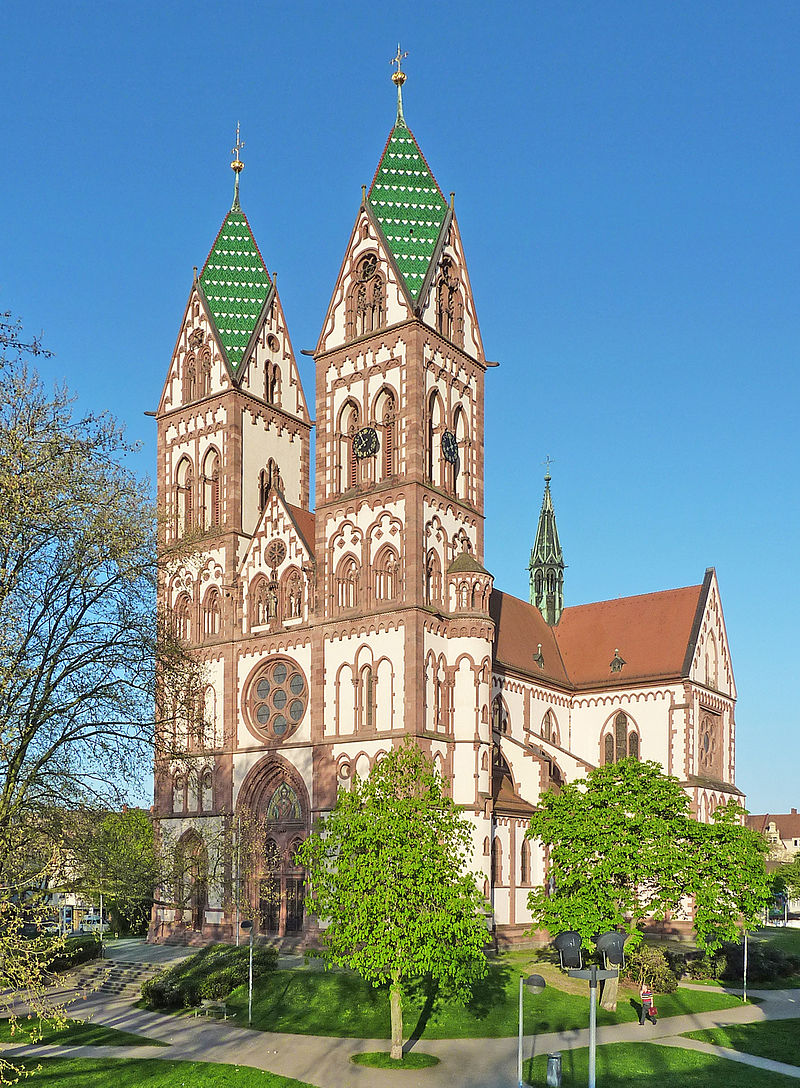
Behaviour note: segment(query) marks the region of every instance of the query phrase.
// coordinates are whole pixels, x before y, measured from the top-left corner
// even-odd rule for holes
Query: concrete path
[[[505,1088],[515,1083],[517,1038],[453,1040],[421,1040],[414,1048],[438,1056],[441,1064],[423,1071],[383,1071],[355,1066],[349,1060],[352,1053],[388,1049],[387,1040],[363,1040],[258,1032],[223,1022],[188,1016],[168,1016],[132,1008],[129,1000],[94,994],[72,1006],[71,1013],[83,1019],[169,1042],[170,1047],[3,1047],[4,1055],[50,1057],[147,1058],[195,1060],[247,1065],[296,1078],[322,1088],[381,1088],[392,1085],[398,1088]],[[750,1064],[784,1073],[780,1064],[675,1037],[682,1032],[769,1019],[800,1017],[800,991],[754,991],[764,1004],[673,1017],[640,1027],[637,1022],[598,1028],[598,1043],[642,1042],[701,1049]],[[525,1037],[524,1057],[558,1051],[588,1046],[588,1029]],[[791,1076],[800,1076],[800,1068],[788,1067]]]

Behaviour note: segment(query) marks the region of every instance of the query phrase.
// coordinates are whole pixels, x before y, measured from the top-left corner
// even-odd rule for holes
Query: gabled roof
[[[795,807],[791,813],[777,814],[772,813],[760,814],[751,814],[746,817],[747,826],[765,834],[770,821],[775,823],[778,835],[782,839],[789,839],[800,838],[800,815]]]
[[[505,593],[493,590],[489,611],[495,623],[495,657],[500,663],[573,689],[626,685],[650,679],[685,676],[687,651],[696,637],[696,616],[703,599],[705,584],[695,586],[565,608],[557,626],[550,628],[536,607]],[[616,649],[625,663],[618,672],[610,668]],[[534,658],[541,643],[542,668]]]
[[[565,608],[555,633],[567,672],[574,687],[592,687],[621,684],[660,677],[679,677],[685,675],[686,650],[693,638],[695,621],[703,585],[689,587]],[[625,664],[618,672],[612,672],[610,665],[617,649]]]
[[[389,136],[369,191],[368,200],[372,211],[379,223],[395,261],[412,297],[417,300],[425,278],[449,207],[413,135],[402,119],[398,119]]]
[[[548,625],[538,608],[509,594],[495,590],[491,593],[489,612],[495,624],[494,658],[500,663],[520,670],[533,677],[568,687],[569,681],[556,641],[555,628]],[[541,667],[534,657],[541,643],[542,662]]]
[[[246,217],[242,211],[234,206],[225,218],[202,270],[200,281],[230,365],[234,372],[240,364],[271,287],[270,278]]]
[[[297,529],[313,558],[315,547],[315,516],[314,512],[295,506],[284,501],[284,503]]]

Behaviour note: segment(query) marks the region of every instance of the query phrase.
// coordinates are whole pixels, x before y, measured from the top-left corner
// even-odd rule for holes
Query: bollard
[[[550,1088],[561,1088],[562,1082],[562,1077],[561,1052],[548,1053],[546,1085]]]

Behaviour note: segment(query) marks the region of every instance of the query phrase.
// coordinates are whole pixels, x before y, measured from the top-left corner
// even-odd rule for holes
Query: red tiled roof
[[[315,548],[315,516],[314,512],[292,505],[287,502],[285,505],[296,525],[298,530],[313,556]]]
[[[800,837],[800,815],[795,808],[790,814],[751,814],[746,817],[746,825],[765,834],[769,822],[774,822],[780,838],[786,840]]]
[[[499,662],[533,675],[574,688],[613,686],[654,678],[681,676],[685,673],[688,652],[694,641],[697,615],[704,599],[705,584],[566,608],[557,626],[551,629],[535,606],[499,591],[492,592],[490,611],[495,623],[495,657]],[[612,672],[610,665],[616,649],[625,663],[620,672]],[[545,666],[540,670],[533,657],[540,642]]]
[[[689,587],[565,608],[555,632],[567,673],[575,687],[625,683],[635,680],[683,675],[688,648],[691,643],[703,585]],[[617,649],[625,664],[619,672],[612,672],[610,665]]]
[[[495,624],[494,658],[499,662],[534,676],[565,686],[570,686],[557,645],[553,628],[549,627],[536,607],[509,594],[493,590],[490,601],[490,614]],[[541,670],[533,656],[541,642],[543,665]]]

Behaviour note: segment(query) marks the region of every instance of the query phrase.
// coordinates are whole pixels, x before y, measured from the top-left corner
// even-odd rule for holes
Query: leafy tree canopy
[[[298,859],[310,871],[311,893],[307,907],[326,924],[321,937],[328,962],[349,967],[375,985],[391,984],[392,1056],[399,1058],[402,1052],[402,991],[412,981],[426,976],[457,996],[467,997],[472,983],[485,975],[486,905],[469,870],[472,837],[471,826],[445,792],[431,761],[410,737],[374,766],[367,780],[354,779],[351,791],[340,791],[336,806],[300,848]]]
[[[693,897],[698,944],[710,949],[737,935],[741,917],[747,925],[755,924],[767,894],[762,838],[742,825],[743,810],[734,804],[719,807],[711,824],[702,824],[689,816],[689,798],[676,778],[664,775],[658,763],[627,759],[591,770],[586,779],[568,783],[558,792],[546,792],[530,822],[528,836],[541,839],[548,846],[553,892],[546,888],[533,889],[528,902],[536,922],[554,934],[566,930],[578,930],[587,946],[595,934],[617,928],[631,934],[631,949],[639,941],[646,918],[663,919],[667,911],[679,911]]]

